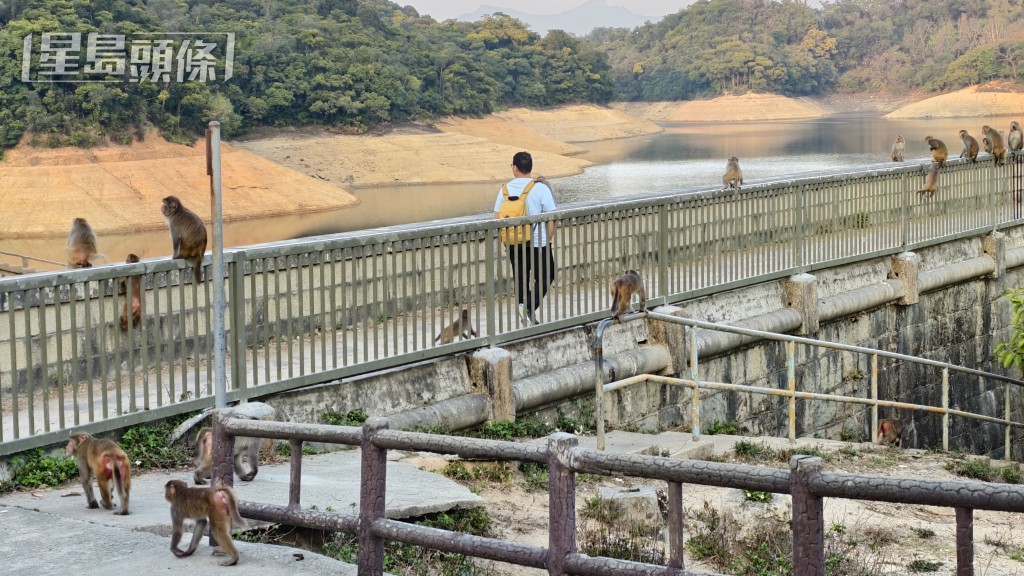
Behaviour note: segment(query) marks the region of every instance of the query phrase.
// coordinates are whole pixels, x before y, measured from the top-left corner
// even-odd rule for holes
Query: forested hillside
[[[879,90],[901,93],[911,90],[940,91],[1000,78],[1016,81],[1024,68],[1024,3],[1008,0],[837,0],[817,9],[795,0],[702,0],[660,21],[632,30],[599,28],[586,37],[608,55],[618,95],[627,100],[674,100],[755,90],[791,95],[808,95]]]
[[[44,144],[89,146],[108,139],[124,143],[151,124],[171,138],[190,139],[200,133],[209,119],[220,119],[228,137],[255,127],[316,124],[356,131],[384,123],[435,118],[444,115],[480,115],[511,106],[547,107],[567,103],[602,103],[612,100],[678,100],[752,91],[794,95],[822,95],[834,92],[948,90],[994,79],[1018,80],[1018,69],[1024,69],[1024,4],[1015,0],[839,0],[814,9],[796,0],[702,0],[656,23],[633,29],[598,29],[582,39],[556,30],[540,37],[517,19],[498,14],[475,23],[439,22],[385,0],[0,0],[0,146],[13,146],[26,130],[42,136]],[[233,75],[229,82],[129,81],[109,77],[106,82],[24,81],[25,67],[38,61],[23,58],[26,36],[32,49],[38,51],[43,33],[130,35],[149,33],[233,33],[236,39]]]
[[[607,102],[613,94],[605,56],[571,35],[556,30],[541,38],[515,19],[495,16],[477,23],[439,22],[383,0],[38,0],[0,2],[0,145],[12,146],[25,130],[47,135],[50,144],[90,145],[106,137],[124,142],[149,122],[167,135],[193,137],[213,118],[220,120],[227,135],[237,134],[255,125],[300,125],[313,123],[361,130],[376,124],[450,114],[482,115],[500,106],[550,106],[570,102]],[[143,31],[176,32],[233,32],[236,36],[233,77],[227,82],[21,82],[23,38],[33,33],[37,49],[42,32],[131,34]]]

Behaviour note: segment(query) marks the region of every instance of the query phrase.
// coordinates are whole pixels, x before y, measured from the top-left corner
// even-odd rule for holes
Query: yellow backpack
[[[498,213],[498,219],[526,216],[527,212],[526,207],[526,197],[536,182],[532,179],[526,186],[522,193],[517,197],[510,197],[506,183],[502,188],[503,200]],[[531,240],[532,224],[525,224],[500,229],[500,238],[504,245],[511,245],[524,243]]]

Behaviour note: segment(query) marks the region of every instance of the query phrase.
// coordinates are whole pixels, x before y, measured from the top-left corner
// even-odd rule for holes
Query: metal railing
[[[18,253],[4,251],[0,250],[0,272],[7,271],[19,274],[32,272],[36,271],[30,267],[30,262],[34,262],[44,264],[49,268],[64,268],[66,263],[63,263]],[[11,265],[4,263],[2,257],[9,257],[15,259],[20,260],[20,266],[12,270]]]
[[[385,542],[392,541],[541,569],[554,576],[573,575],[631,576],[646,575],[683,576],[684,572],[684,513],[681,486],[685,483],[785,494],[792,497],[793,570],[794,576],[824,576],[824,498],[829,497],[956,508],[957,576],[974,575],[973,510],[1024,512],[1024,486],[967,481],[938,481],[826,472],[819,457],[793,456],[790,470],[629,454],[611,454],[579,447],[576,435],[553,433],[546,446],[388,430],[387,419],[369,418],[362,428],[233,419],[214,414],[215,478],[230,486],[233,481],[231,454],[234,435],[288,440],[291,444],[291,468],[288,506],[243,501],[238,506],[243,517],[287,525],[354,534],[358,539],[358,573],[362,576],[383,575]],[[410,524],[385,518],[388,450],[425,451],[468,458],[531,462],[548,465],[548,547],[543,547]],[[668,503],[666,565],[657,565],[581,554],[577,545],[576,476],[581,473],[634,477],[667,482]],[[362,461],[358,515],[301,509],[302,443],[308,441],[360,446]]]
[[[987,232],[1021,224],[1018,183],[1021,156],[1004,166],[953,161],[941,171],[939,195],[921,199],[916,192],[924,169],[914,164],[874,166],[850,173],[810,176],[747,186],[740,190],[684,190],[611,202],[583,203],[550,213],[521,219],[534,224],[556,221],[555,282],[538,309],[542,325],[522,325],[516,314],[519,293],[495,220],[480,218],[341,234],[227,250],[228,402],[375,371],[600,320],[608,313],[608,282],[629,267],[642,271],[652,304],[667,303]],[[0,392],[0,456],[58,441],[70,426],[95,432],[212,406],[210,283],[194,284],[179,261],[152,260],[137,264],[121,264],[0,279]],[[126,300],[118,285],[134,275],[142,278],[143,324],[121,331],[118,320]],[[442,328],[457,318],[466,308],[476,337],[438,342]]]
[[[954,416],[997,424],[1004,429],[1004,460],[1011,460],[1011,430],[1024,428],[1024,423],[1012,420],[1011,389],[1024,386],[1024,381],[1005,376],[927,359],[876,349],[684,318],[648,311],[623,316],[623,321],[647,319],[688,326],[689,340],[689,378],[677,378],[648,374],[642,374],[608,383],[604,382],[606,372],[603,366],[603,333],[615,320],[610,318],[601,321],[595,331],[594,344],[596,424],[596,443],[598,450],[604,450],[606,425],[604,394],[645,382],[688,387],[691,391],[691,406],[692,436],[695,441],[700,439],[702,426],[701,415],[701,390],[724,390],[786,398],[788,408],[788,439],[794,444],[797,437],[796,413],[798,399],[859,404],[871,406],[871,442],[877,442],[878,408],[885,407],[938,414],[942,416],[942,450],[949,451],[950,416]],[[733,333],[763,340],[785,343],[786,389],[699,380],[699,329]],[[797,390],[797,344],[818,348],[844,351],[868,356],[870,363],[870,385],[867,397],[817,393]],[[878,399],[880,357],[941,369],[941,406],[934,406]],[[950,372],[1003,383],[1004,417],[1000,418],[950,408]]]

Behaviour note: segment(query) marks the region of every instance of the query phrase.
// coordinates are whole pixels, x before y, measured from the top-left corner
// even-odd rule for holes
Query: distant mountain
[[[591,0],[585,4],[563,13],[543,15],[532,14],[486,5],[471,13],[456,18],[462,21],[477,21],[485,15],[500,12],[524,22],[535,32],[544,35],[548,30],[559,29],[580,36],[585,35],[596,27],[617,27],[634,28],[643,24],[652,18],[634,13],[623,7],[608,5],[606,0]]]

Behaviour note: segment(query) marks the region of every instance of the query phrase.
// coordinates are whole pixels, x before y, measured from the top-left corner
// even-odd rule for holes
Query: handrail
[[[369,418],[361,428],[234,419],[217,411],[213,418],[214,480],[230,486],[234,480],[231,462],[234,435],[283,439],[291,441],[290,503],[287,507],[246,501],[238,503],[243,516],[275,523],[355,534],[359,540],[358,569],[363,576],[382,576],[386,540],[524,566],[547,569],[552,576],[601,574],[610,576],[684,575],[682,483],[790,494],[792,501],[793,567],[795,576],[819,576],[824,573],[824,497],[950,507],[956,509],[957,574],[973,575],[973,509],[1024,513],[1024,486],[972,481],[943,481],[825,472],[821,458],[793,455],[787,469],[629,454],[612,454],[579,447],[577,436],[564,433],[551,434],[546,445],[464,438],[389,430],[386,418]],[[387,520],[384,515],[389,447],[471,457],[483,456],[504,461],[537,461],[547,464],[549,473],[549,542],[547,548]],[[635,477],[666,482],[669,498],[667,564],[659,565],[583,555],[576,550],[576,476],[580,473]],[[314,441],[361,446],[363,464],[358,515],[300,509],[302,441]]]
[[[1005,426],[1004,459],[1011,459],[1010,428],[1024,428],[1024,423],[1011,420],[1009,410],[1000,418],[949,408],[948,375],[951,370],[1004,382],[1007,386],[1006,397],[1009,401],[1009,385],[1024,386],[1024,381],[1004,376],[936,361],[871,348],[765,331],[674,316],[654,311],[646,311],[623,316],[622,322],[646,319],[690,326],[690,378],[684,378],[642,374],[604,384],[603,357],[603,334],[615,319],[609,318],[601,321],[596,328],[593,344],[593,355],[595,366],[596,440],[598,450],[605,450],[605,428],[604,393],[616,390],[639,383],[652,382],[669,385],[682,385],[692,389],[692,436],[695,442],[701,437],[700,389],[715,389],[785,397],[789,399],[789,439],[792,444],[796,440],[795,403],[797,399],[831,401],[868,405],[872,407],[871,441],[877,441],[878,407],[887,407],[935,413],[943,416],[943,449],[948,450],[949,415],[998,424]],[[699,349],[697,342],[697,328],[722,331],[787,343],[788,389],[773,388],[707,381],[697,378]],[[872,357],[871,397],[867,398],[799,391],[795,390],[795,343],[866,354]],[[879,356],[941,368],[943,393],[941,407],[904,402],[877,399],[877,360]]]

